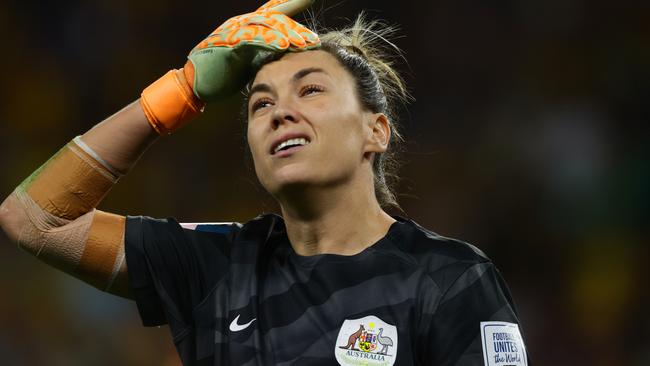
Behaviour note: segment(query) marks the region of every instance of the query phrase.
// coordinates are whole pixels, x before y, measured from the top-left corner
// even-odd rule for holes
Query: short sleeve
[[[470,265],[446,290],[438,302],[431,305],[432,309],[423,309],[422,320],[418,333],[417,347],[418,351],[417,357],[420,364],[433,364],[441,366],[530,365],[522,336],[518,318],[512,299],[506,284],[496,268],[490,261]],[[503,362],[494,362],[495,355],[503,358]],[[497,344],[494,339],[505,341]],[[495,353],[493,347],[499,347]],[[505,362],[506,356],[509,361]]]
[[[231,244],[239,229],[238,224],[229,224],[209,225],[209,230],[197,230],[196,226],[191,229],[184,228],[172,218],[166,219],[155,219],[138,216],[127,218],[125,236],[125,249],[130,287],[133,292],[142,321],[145,326],[154,326],[168,323],[174,332],[184,329],[192,320],[192,311],[206,296],[209,292],[228,272]]]

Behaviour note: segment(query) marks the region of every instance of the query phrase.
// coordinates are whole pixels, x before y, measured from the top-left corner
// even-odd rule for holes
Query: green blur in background
[[[399,66],[417,100],[404,109],[400,123],[406,139],[399,198],[406,215],[435,232],[474,243],[492,258],[508,282],[518,307],[528,348],[535,365],[650,366],[649,218],[650,214],[650,3],[646,1],[526,0],[399,1],[317,1],[316,12],[324,26],[339,26],[365,8],[374,17],[400,24],[402,37],[394,42],[404,50],[409,64]],[[4,198],[26,177],[67,142],[140,96],[141,90],[171,68],[181,67],[189,50],[226,18],[258,8],[257,1],[203,2],[102,0],[93,2],[1,1],[0,30],[3,45],[0,79],[0,198]],[[18,249],[0,233],[0,357],[2,365],[179,365],[167,328],[142,328],[134,303],[98,291],[46,266]],[[100,209],[125,215],[172,216],[183,222],[218,221],[247,221],[261,212],[276,211],[276,205],[257,183],[244,141],[244,127],[239,117],[239,96],[209,107],[203,116],[174,135],[158,141],[101,204]]]

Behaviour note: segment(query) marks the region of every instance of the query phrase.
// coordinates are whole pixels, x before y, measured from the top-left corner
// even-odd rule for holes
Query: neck
[[[366,184],[355,187],[352,181],[352,186],[348,185],[307,190],[302,190],[299,196],[295,195],[290,198],[284,196],[280,203],[289,239],[294,250],[300,255],[332,254],[347,255],[353,255],[362,251],[386,235],[390,226],[395,220],[382,210],[374,194],[374,190],[368,190]]]

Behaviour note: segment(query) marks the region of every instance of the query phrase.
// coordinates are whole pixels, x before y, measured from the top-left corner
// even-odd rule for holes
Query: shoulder
[[[243,224],[235,222],[212,222],[180,223],[174,218],[159,219],[143,216],[127,216],[125,243],[131,253],[150,254],[157,253],[158,257],[177,256],[179,252],[188,253],[194,253],[201,258],[210,258],[211,254],[230,257],[233,251],[249,253],[267,242],[272,235],[277,232],[284,232],[284,222],[279,216],[272,214],[263,214]]]
[[[480,265],[492,265],[491,261],[487,255],[474,245],[461,240],[443,236],[423,227],[410,219],[398,218],[397,229],[390,232],[389,238],[401,253],[403,257],[410,261],[430,276],[439,287],[444,288],[448,286],[470,268]]]
[[[167,236],[175,234],[189,236],[226,236],[233,239],[240,236],[251,239],[255,237],[264,236],[275,227],[280,226],[285,227],[281,218],[274,214],[262,214],[245,223],[233,222],[179,222],[176,218],[170,217],[164,219],[154,218],[146,216],[127,216],[127,227],[133,232],[138,235],[153,236]]]
[[[435,269],[440,266],[445,266],[455,262],[481,263],[490,261],[486,254],[474,245],[461,240],[443,236],[423,227],[414,221],[409,219],[399,218],[396,229],[390,232],[389,237],[399,249],[421,264],[426,266],[431,269]]]

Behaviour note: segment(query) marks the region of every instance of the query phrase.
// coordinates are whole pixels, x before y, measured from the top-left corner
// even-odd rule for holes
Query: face
[[[372,158],[374,153],[385,151],[390,133],[385,115],[364,110],[358,99],[353,78],[334,56],[324,51],[318,50],[287,54],[279,60],[265,65],[257,74],[252,84],[248,106],[248,127],[247,134],[258,178],[267,191],[276,196],[285,192],[306,187],[325,187],[344,183],[372,173]]]

